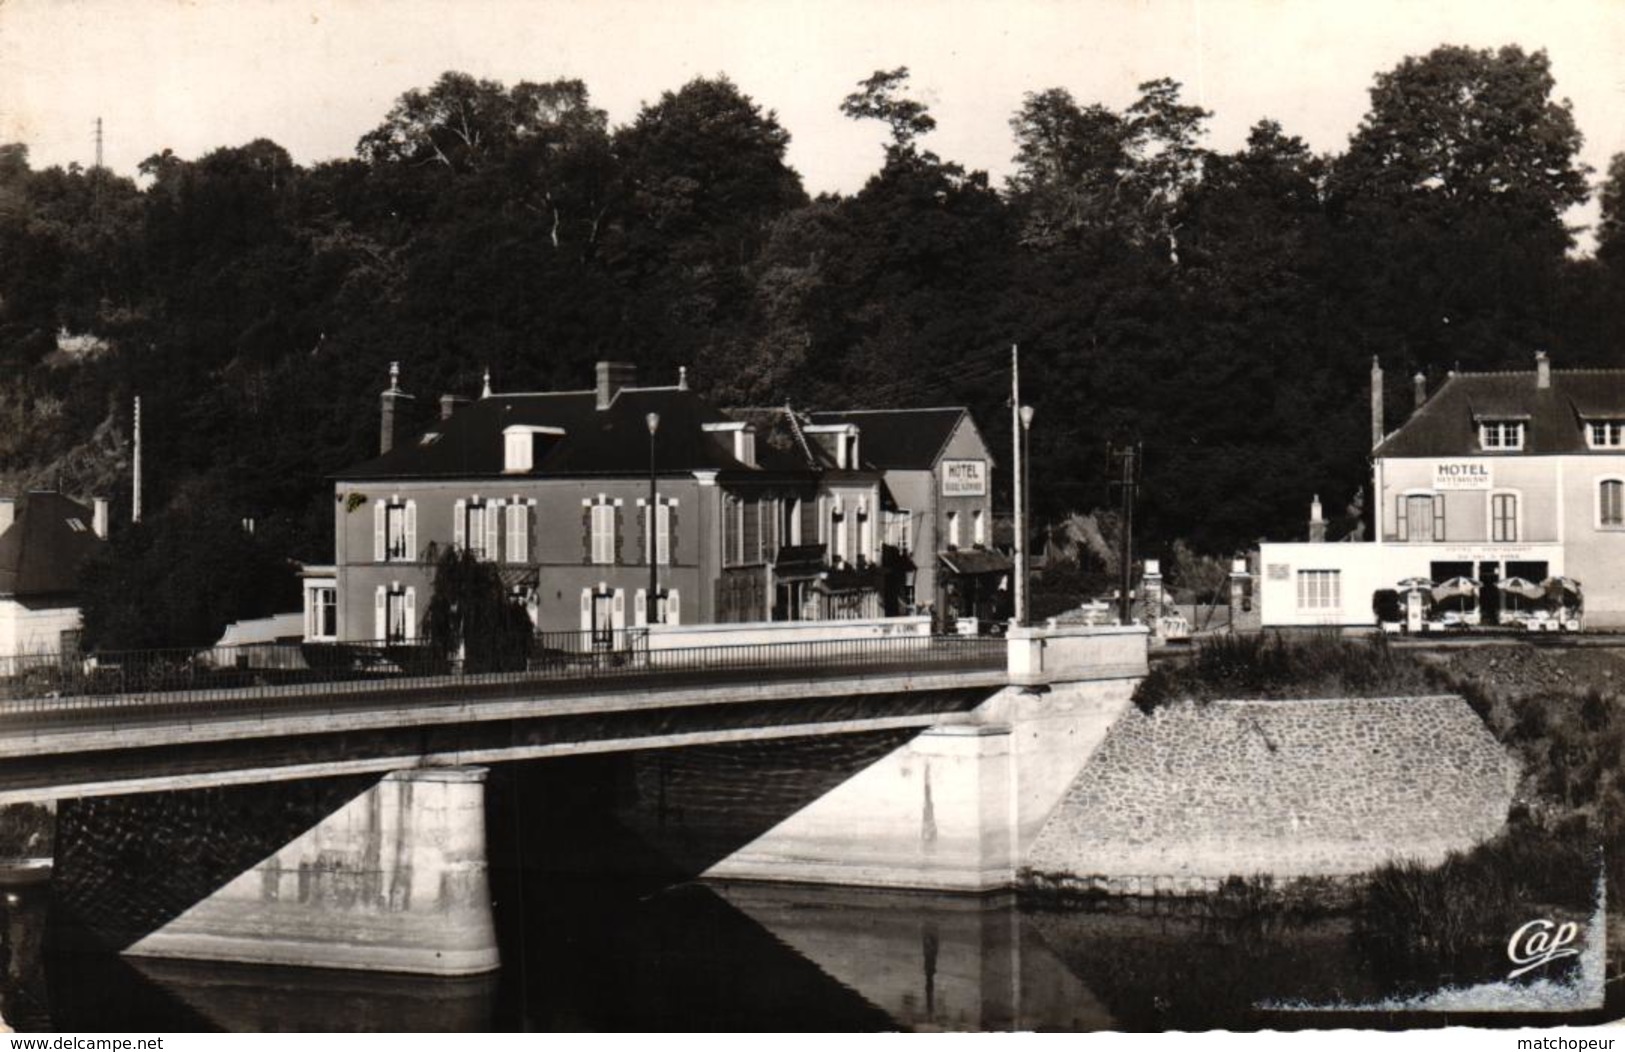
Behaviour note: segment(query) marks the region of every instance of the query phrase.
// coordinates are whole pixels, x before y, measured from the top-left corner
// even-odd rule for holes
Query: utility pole
[[[1109,447],[1108,455],[1114,465],[1110,485],[1120,490],[1122,502],[1120,548],[1120,590],[1119,603],[1120,625],[1132,624],[1132,604],[1131,600],[1133,511],[1136,491],[1138,486],[1141,455],[1140,444]]]
[[[102,118],[98,117],[95,123],[95,169],[101,169],[103,166],[103,123]]]
[[[141,457],[141,396],[134,397],[133,444],[133,474],[132,523],[140,523],[141,519],[142,470]]]
[[[1012,344],[1012,389],[1010,406],[1012,415],[1014,522],[1014,551],[1015,559],[1013,619],[1017,626],[1026,624],[1026,568],[1025,519],[1024,510],[1021,406],[1019,382],[1019,353],[1017,344]]]

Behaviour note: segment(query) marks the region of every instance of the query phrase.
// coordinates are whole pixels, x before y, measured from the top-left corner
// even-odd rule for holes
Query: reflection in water
[[[982,897],[752,884],[696,884],[691,877],[845,775],[824,752],[779,753],[757,744],[634,758],[598,758],[496,768],[488,784],[491,884],[503,969],[493,976],[469,980],[42,954],[49,888],[0,889],[0,1011],[20,1029],[184,1031],[229,1030],[711,1030],[734,1031],[1230,1029],[1441,1024],[1445,1017],[1261,1012],[1259,1003],[1371,1003],[1417,977],[1362,952],[1347,920],[1218,923],[1194,904],[1174,910],[1119,903],[1093,910],[1023,912],[1009,896]],[[1504,972],[1504,961],[1485,959],[1454,979],[1469,983]],[[1514,1026],[1519,1020],[1478,1017],[1474,1022]]]

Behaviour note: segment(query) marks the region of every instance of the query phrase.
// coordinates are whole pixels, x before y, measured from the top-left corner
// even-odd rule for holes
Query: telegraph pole
[[[1014,552],[1015,558],[1013,619],[1017,626],[1026,624],[1026,565],[1025,522],[1023,494],[1023,474],[1021,408],[1019,381],[1019,354],[1017,345],[1012,343],[1012,389],[1011,398],[1013,457],[1014,531]]]
[[[133,428],[133,469],[132,522],[140,524],[141,518],[142,469],[141,456],[141,400],[139,395],[134,397]]]
[[[95,168],[100,170],[103,166],[103,123],[102,118],[98,117],[95,123]]]
[[[1132,623],[1131,585],[1132,581],[1132,539],[1134,502],[1139,480],[1141,453],[1140,444],[1109,447],[1108,455],[1114,466],[1110,485],[1120,490],[1122,502],[1120,548],[1120,588],[1119,605],[1120,623],[1125,626]]]

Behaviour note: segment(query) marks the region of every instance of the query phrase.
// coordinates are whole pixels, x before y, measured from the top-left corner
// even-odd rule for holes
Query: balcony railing
[[[278,711],[356,709],[381,700],[506,699],[551,693],[583,694],[605,681],[640,680],[652,685],[738,680],[758,681],[904,672],[996,671],[1006,667],[1005,641],[996,638],[909,635],[697,646],[651,650],[646,629],[620,629],[609,633],[545,632],[509,652],[448,655],[425,642],[272,643],[224,647],[103,653],[90,657],[41,654],[0,657],[0,732],[49,717],[52,722],[91,722],[123,712],[172,715],[238,711],[265,716]]]

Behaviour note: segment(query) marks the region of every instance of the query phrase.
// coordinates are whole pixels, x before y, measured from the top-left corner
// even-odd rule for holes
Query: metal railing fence
[[[372,698],[398,697],[415,692],[472,699],[499,699],[552,691],[578,693],[597,682],[633,680],[691,682],[907,671],[934,672],[1003,670],[1007,662],[1004,640],[985,637],[902,635],[652,649],[645,629],[622,629],[606,636],[575,632],[543,633],[506,652],[451,656],[423,641],[246,644],[242,646],[104,653],[88,657],[44,653],[0,658],[0,720],[31,715],[110,712],[125,709],[265,709],[265,703],[324,699],[355,707]]]

